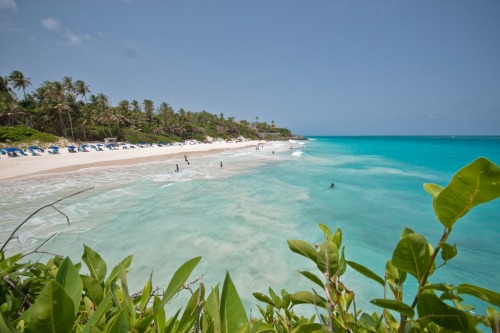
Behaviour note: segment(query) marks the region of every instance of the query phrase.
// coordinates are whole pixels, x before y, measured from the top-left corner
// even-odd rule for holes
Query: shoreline
[[[228,150],[239,149],[256,146],[265,142],[255,140],[237,143],[235,142],[217,142],[209,144],[202,144],[178,146],[152,147],[128,149],[98,151],[92,150],[88,152],[69,153],[66,148],[60,148],[60,154],[55,155],[51,155],[46,152],[41,154],[41,156],[24,156],[12,158],[2,155],[0,159],[0,181],[23,179],[28,177],[64,173],[71,172],[89,168],[119,166],[124,166],[168,160],[183,156],[188,154],[193,155],[198,155],[201,153],[207,153],[214,154]]]

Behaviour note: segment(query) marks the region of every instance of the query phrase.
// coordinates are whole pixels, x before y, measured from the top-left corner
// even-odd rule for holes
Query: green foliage
[[[19,126],[18,127],[14,127],[0,126],[0,142],[15,142],[19,144],[21,143],[28,142],[38,141],[41,143],[48,143],[55,142],[59,139],[57,137],[51,134],[41,132],[37,130],[31,128]]]
[[[438,220],[446,226],[438,244],[433,249],[423,236],[406,227],[393,252],[392,259],[387,262],[383,278],[361,264],[345,259],[341,229],[334,233],[325,225],[318,225],[325,238],[324,243],[313,245],[301,240],[289,240],[288,245],[291,251],[311,260],[317,268],[316,272],[302,271],[298,273],[311,282],[311,289],[290,293],[283,289],[279,294],[270,287],[267,294],[257,292],[252,295],[264,305],[257,305],[261,317],[249,318],[228,272],[219,293],[219,285],[210,289],[208,296],[201,278],[187,283],[202,257],[192,258],[177,269],[165,289],[154,288],[152,273],[139,294],[130,294],[127,281],[127,271],[133,256],[126,257],[108,273],[107,264],[97,252],[84,245],[82,259],[89,273],[80,274],[81,264],[73,264],[69,258],[55,257],[48,260],[47,264],[24,262],[22,253],[6,256],[4,250],[0,251],[0,274],[4,283],[0,284],[0,332],[84,332],[201,332],[205,333],[262,332],[446,332],[475,332],[486,327],[498,333],[499,311],[489,306],[485,314],[473,314],[461,296],[471,296],[496,307],[500,307],[500,293],[466,283],[454,286],[443,283],[431,284],[429,279],[437,269],[455,257],[458,253],[456,245],[445,243],[455,222],[474,206],[498,198],[500,189],[497,185],[499,168],[486,159],[479,159],[459,171],[446,188],[430,184],[424,186],[433,198],[433,206]],[[385,298],[371,300],[382,312],[366,313],[356,307],[356,293],[344,279],[347,266],[374,282],[374,286],[381,288]],[[168,309],[170,302],[180,291],[192,293],[182,310]],[[409,301],[405,299],[404,282],[418,285],[416,294]],[[299,305],[313,307],[316,314],[308,318],[296,313]],[[442,262],[438,267],[436,261],[440,251]]]

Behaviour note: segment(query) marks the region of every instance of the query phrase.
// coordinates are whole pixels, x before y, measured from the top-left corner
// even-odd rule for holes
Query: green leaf
[[[312,260],[315,264],[317,261],[317,252],[315,248],[310,244],[304,241],[300,240],[288,240],[287,242],[289,247],[291,251],[301,255]]]
[[[145,309],[150,298],[150,296],[152,288],[152,273],[151,273],[149,278],[144,287],[142,293],[139,307],[139,311],[142,313]]]
[[[198,299],[202,300],[204,297],[205,289],[203,283],[201,283],[199,288],[194,292],[187,303],[183,314],[180,320],[179,319],[178,331],[183,332],[191,332],[196,320],[197,309]],[[198,294],[201,292],[201,295]]]
[[[410,234],[415,234],[415,232],[411,229],[407,227],[405,227],[402,232],[400,236],[400,240],[401,239],[405,237]]]
[[[425,183],[423,186],[426,191],[434,198],[435,198],[441,193],[444,188],[442,186],[435,184],[429,183]]]
[[[340,228],[339,227],[336,231],[336,232],[333,237],[333,242],[336,244],[337,248],[340,248],[342,243],[342,232]]]
[[[256,292],[252,294],[256,299],[262,302],[266,303],[270,305],[275,306],[273,300],[266,295],[261,293]]]
[[[333,241],[327,241],[322,244],[318,253],[317,254],[317,267],[322,271],[320,272],[326,273],[328,268],[329,276],[331,277],[336,274],[339,267],[339,256],[338,249],[336,245]]]
[[[110,284],[112,283],[118,278],[120,270],[120,266],[122,266],[126,269],[129,267],[132,261],[133,257],[134,256],[130,255],[125,258],[118,264],[114,267],[107,279],[106,278],[105,285],[106,289],[108,289]]]
[[[82,259],[87,266],[90,272],[91,276],[98,280],[99,282],[103,282],[107,271],[107,267],[104,261],[99,254],[90,248],[84,245],[84,253]]]
[[[385,273],[388,280],[392,281],[396,284],[398,285],[402,285],[406,279],[407,275],[407,273],[396,268],[391,261],[387,261],[386,265],[386,269]]]
[[[231,333],[248,332],[250,325],[245,310],[234,285],[228,273],[227,272],[224,282],[221,295],[221,321],[222,333]]]
[[[381,307],[385,309],[393,310],[404,315],[408,317],[413,318],[415,314],[413,308],[406,304],[395,300],[381,299],[374,299],[370,301],[370,302],[375,305]]]
[[[20,332],[11,325],[10,321],[5,318],[5,314],[1,311],[0,312],[0,332],[6,332],[15,333]]]
[[[461,284],[455,287],[458,294],[464,294],[471,295],[498,307],[500,307],[500,293],[495,292],[491,290],[468,284]]]
[[[428,319],[442,327],[453,331],[468,332],[476,332],[474,323],[472,317],[465,312],[449,306],[440,300],[436,295],[429,293],[425,293],[420,296],[417,306],[417,309],[419,317],[419,321],[422,319]]]
[[[21,259],[22,255],[21,253],[9,257],[3,260],[0,260],[0,276],[2,276],[9,273],[13,270],[16,270],[16,266],[15,264]]]
[[[201,259],[201,256],[189,260],[182,265],[177,270],[174,274],[166,290],[163,298],[162,303],[165,304],[176,295],[186,282],[190,275]]]
[[[326,308],[326,300],[323,298],[311,292],[307,291],[300,291],[295,293],[290,296],[291,299],[293,304],[310,304],[321,307],[322,308]]]
[[[500,168],[486,158],[479,158],[457,172],[448,186],[441,191],[438,196],[434,198],[433,203],[435,213],[441,223],[446,227],[451,229],[456,221],[467,213],[472,207],[495,199],[500,197]]]
[[[452,245],[446,243],[442,243],[441,246],[442,249],[441,254],[441,258],[445,261],[447,261],[453,258],[457,255],[457,248],[455,243],[452,247]]]
[[[104,332],[107,333],[129,333],[130,331],[128,327],[125,319],[124,310],[121,310],[113,317],[108,321]]]
[[[74,315],[78,312],[80,303],[82,298],[83,284],[78,271],[75,267],[71,261],[69,257],[66,257],[59,268],[55,279],[63,288],[71,299],[73,300],[75,312]]]
[[[211,324],[214,332],[221,332],[221,326],[220,317],[221,319],[220,308],[219,285],[213,288],[206,300],[204,307],[205,312],[208,317]]]
[[[252,323],[252,327],[250,333],[258,333],[269,332],[273,332],[275,331],[273,327],[273,326],[270,325],[266,323],[260,322],[254,322],[256,323]]]
[[[92,316],[89,320],[85,325],[83,332],[83,333],[87,333],[91,332],[92,327],[96,326],[101,320],[110,308],[111,308],[112,304],[112,295],[111,293],[107,293],[100,303],[99,302],[97,307]]]
[[[98,281],[94,278],[86,275],[80,275],[80,277],[83,283],[83,288],[87,297],[93,301],[94,303],[99,304],[103,298],[104,296],[104,292],[102,287]]]
[[[306,333],[325,332],[321,329],[324,327],[320,324],[318,323],[309,323],[311,324],[307,324],[301,325],[297,330],[291,331],[294,333]]]
[[[319,224],[319,228],[323,231],[324,234],[326,239],[332,241],[333,241],[333,234],[329,228],[329,227],[323,224]]]
[[[37,299],[33,305],[30,321],[30,328],[33,333],[66,333],[71,331],[74,324],[75,316],[75,311],[73,301],[59,284],[54,280],[50,280],[40,293]]]
[[[154,316],[155,326],[156,327],[158,332],[164,332],[164,330],[166,323],[166,316],[165,311],[163,307],[160,307],[161,301],[160,297],[155,296],[153,302],[153,308],[159,309],[158,310]]]
[[[393,265],[399,269],[408,273],[416,277],[419,282],[424,275],[427,268],[428,270],[430,259],[430,251],[428,243],[423,235],[415,234],[410,234],[400,240],[396,248],[393,253],[393,256],[391,261]]]
[[[324,285],[321,279],[314,274],[310,272],[306,271],[299,271],[299,273],[313,282],[319,286],[323,289],[324,289]]]
[[[385,285],[385,281],[379,276],[375,273],[366,267],[362,265],[352,261],[346,261],[347,264],[352,268],[366,277],[371,279],[383,286]]]

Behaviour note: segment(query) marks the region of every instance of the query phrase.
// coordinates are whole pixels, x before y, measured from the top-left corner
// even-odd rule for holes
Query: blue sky
[[[114,106],[122,99],[153,100],[157,106],[166,101],[176,110],[205,111],[251,121],[274,121],[300,135],[500,135],[500,0],[235,0],[0,0],[0,75],[5,76],[18,69],[32,80],[32,89],[46,80],[60,80],[64,75],[87,82],[92,93],[105,93]]]

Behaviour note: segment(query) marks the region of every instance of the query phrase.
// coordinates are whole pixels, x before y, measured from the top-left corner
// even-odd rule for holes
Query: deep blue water
[[[267,292],[268,285],[279,291],[282,287],[291,292],[314,287],[295,271],[307,269],[315,272],[313,264],[288,250],[286,239],[301,239],[313,243],[323,241],[318,223],[326,224],[334,231],[340,227],[343,232],[346,257],[368,267],[381,276],[403,229],[408,227],[424,235],[434,247],[444,229],[434,216],[431,198],[422,187],[425,182],[446,186],[456,171],[482,155],[500,165],[500,137],[310,137],[306,142],[267,142],[263,149],[256,150],[252,147],[213,155],[207,154],[190,157],[191,165],[183,167],[180,173],[174,173],[175,164],[184,162],[174,160],[124,167],[93,169],[51,177],[39,177],[0,183],[2,190],[0,235],[3,240],[11,229],[38,207],[93,185],[93,190],[58,205],[70,218],[72,224],[67,226],[65,218],[53,210],[45,210],[20,231],[20,240],[9,252],[33,249],[54,232],[59,234],[43,247],[47,251],[69,255],[75,261],[80,261],[84,243],[98,251],[111,266],[129,254],[135,254],[129,277],[132,289],[139,290],[153,271],[155,284],[165,287],[176,268],[192,257],[201,255],[204,259],[194,273],[193,280],[202,274],[206,286],[222,283],[226,270],[230,273],[247,307],[253,304],[252,292]],[[430,278],[431,282],[468,283],[499,291],[498,266],[500,259],[500,200],[477,207],[456,224],[448,242],[457,244],[459,255]],[[347,286],[356,291],[358,308],[373,309],[368,300],[382,297],[383,289],[355,272],[348,271],[344,280]],[[416,283],[408,277],[406,294],[409,303]],[[224,168],[218,166],[222,159]],[[483,307],[479,301],[474,306]]]

